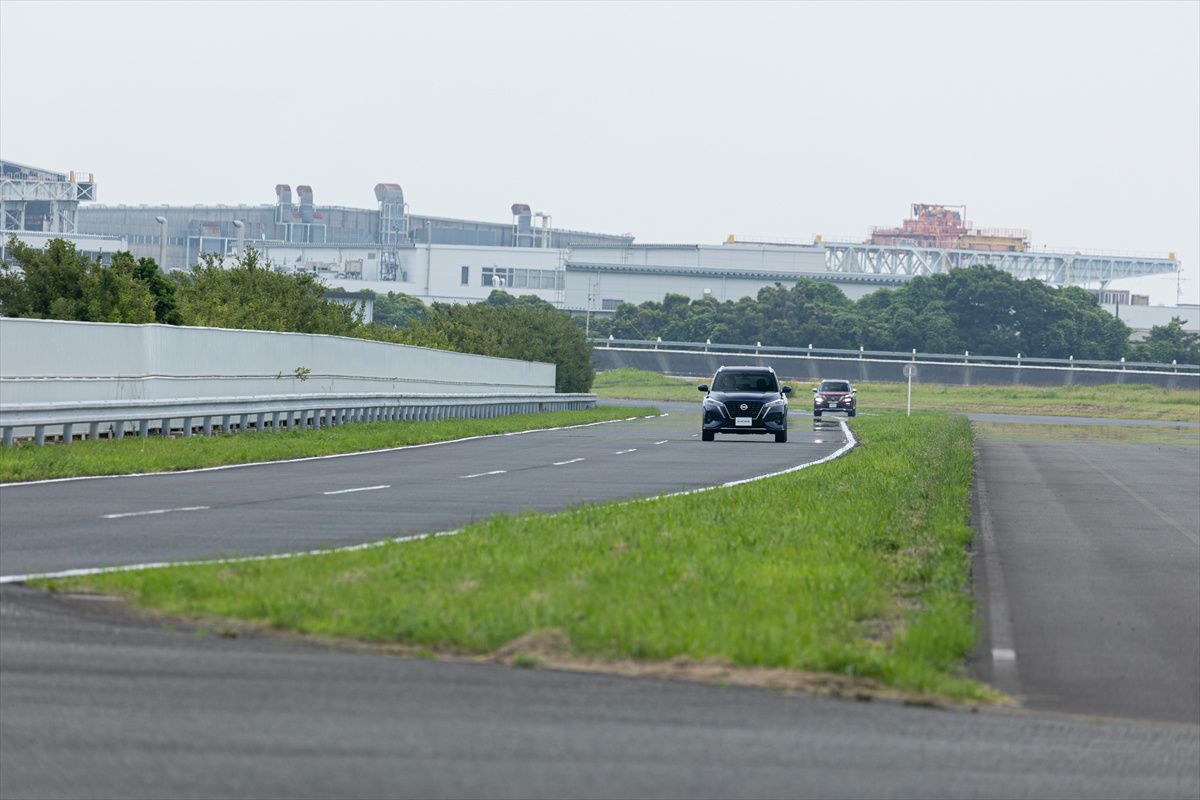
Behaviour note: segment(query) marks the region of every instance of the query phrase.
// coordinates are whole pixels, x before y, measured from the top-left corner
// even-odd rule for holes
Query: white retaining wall
[[[470,394],[491,393],[554,394],[555,365],[481,356],[334,336],[158,325],[140,325],[0,318],[0,405],[40,403],[92,402],[321,393],[391,393]],[[311,370],[304,381],[297,376],[296,368]]]

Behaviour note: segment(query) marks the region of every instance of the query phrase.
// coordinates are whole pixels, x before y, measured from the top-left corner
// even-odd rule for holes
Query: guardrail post
[[[73,440],[73,424],[71,423],[64,424],[61,438],[63,443],[70,444]]]
[[[1178,360],[1174,359],[1172,361],[1172,365],[1173,369],[1172,371],[1177,373],[1177,361]]]
[[[46,426],[42,425],[35,426],[35,435],[34,433],[35,443],[40,446],[44,444],[45,436],[44,431]]]
[[[969,363],[969,350],[968,350],[964,352],[964,362],[962,363],[966,364]]]
[[[1072,369],[1074,368],[1074,360],[1073,355],[1070,355],[1069,358],[1070,363],[1069,368]]]
[[[239,433],[243,433],[247,430],[250,415],[246,414],[241,414],[239,422]]]
[[[124,438],[125,432],[125,421],[121,420],[113,423],[114,438],[120,440]]]
[[[1123,370],[1125,370],[1125,364],[1126,360],[1125,356],[1120,358],[1121,368]]]
[[[863,360],[864,347],[860,344],[859,351],[859,360]]]
[[[4,446],[9,447],[13,446],[14,442],[14,427],[5,427],[3,430],[3,440]]]
[[[225,414],[227,415],[222,415],[221,428],[222,433],[227,435],[230,431],[230,423],[231,415]]]
[[[193,436],[192,427],[192,417],[184,417],[182,421],[183,425],[182,433],[185,438]]]
[[[203,434],[206,436],[212,436],[212,416],[204,416],[202,419],[202,424]]]
[[[915,362],[915,360],[916,348],[912,348],[912,356],[910,360],[914,362]]]
[[[138,421],[139,427],[139,437],[146,438],[149,436],[149,431],[150,419],[143,419]]]
[[[91,441],[97,440],[99,436],[99,422],[89,422],[88,439]]]

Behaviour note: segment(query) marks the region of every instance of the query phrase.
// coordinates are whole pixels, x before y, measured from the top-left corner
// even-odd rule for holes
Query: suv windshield
[[[775,378],[772,374],[763,372],[743,372],[729,371],[716,374],[712,390],[723,392],[741,391],[758,392],[779,392]]]
[[[850,387],[848,383],[844,381],[825,381],[821,383],[820,391],[825,392],[850,392]]]

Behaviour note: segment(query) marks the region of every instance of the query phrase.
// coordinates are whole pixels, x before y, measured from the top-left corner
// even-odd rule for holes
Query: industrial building
[[[51,172],[3,161],[3,229],[36,246],[59,234],[76,242],[79,249],[102,256],[121,250],[156,259],[167,269],[194,267],[204,253],[228,259],[252,244],[276,270],[312,273],[333,289],[407,293],[428,302],[470,302],[482,300],[496,287],[515,294],[534,294],[566,310],[606,314],[623,302],[659,301],[669,292],[734,301],[777,283],[788,285],[801,278],[832,282],[854,300],[881,287],[896,287],[912,277],[981,263],[1048,283],[1106,287],[1114,279],[1177,271],[1174,255],[1164,258],[1036,250],[1027,231],[980,229],[966,220],[965,208],[917,203],[900,228],[874,228],[864,241],[751,241],[732,236],[720,245],[635,243],[633,236],[578,231],[554,226],[551,215],[520,202],[511,206],[508,222],[482,221],[412,213],[399,183],[377,183],[372,208],[318,205],[311,185],[276,184],[273,203],[257,205],[97,205],[96,182],[91,174]]]

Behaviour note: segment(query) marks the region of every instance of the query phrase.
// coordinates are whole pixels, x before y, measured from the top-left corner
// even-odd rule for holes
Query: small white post
[[[912,375],[912,371],[910,370],[908,375],[907,404],[906,416],[911,417],[911,397]]]

